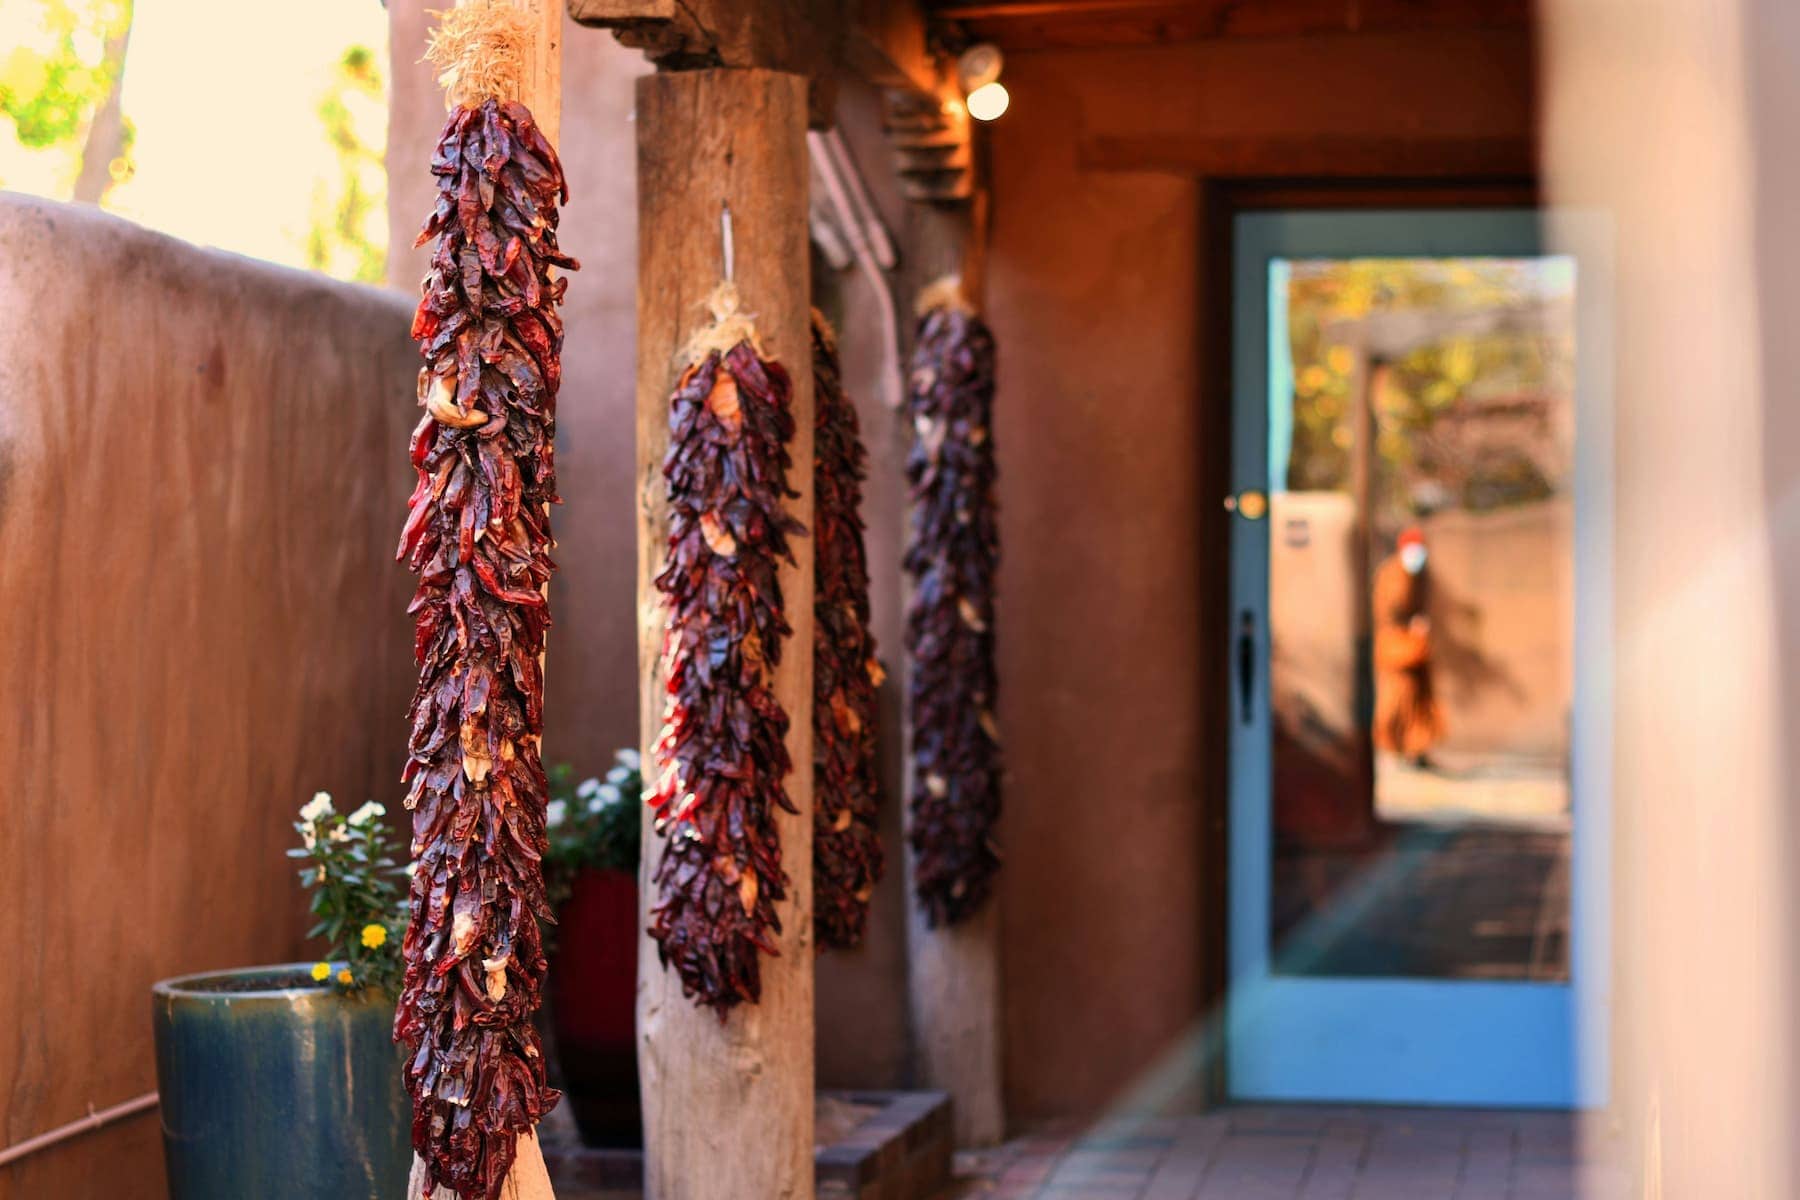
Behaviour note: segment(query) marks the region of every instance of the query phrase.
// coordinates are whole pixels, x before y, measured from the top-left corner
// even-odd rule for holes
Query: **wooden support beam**
[[[526,1134],[519,1137],[517,1158],[503,1186],[501,1200],[555,1200],[546,1164],[535,1134]],[[407,1200],[422,1200],[424,1163],[415,1157],[408,1185]],[[451,1189],[440,1187],[433,1192],[432,1200],[461,1200]]]
[[[560,146],[560,124],[562,101],[562,10],[555,0],[510,0],[513,6],[526,11],[532,16],[536,33],[527,71],[522,82],[520,99],[529,107],[537,124],[553,146]],[[458,0],[459,6],[472,0]]]
[[[956,1146],[965,1149],[997,1145],[1005,1134],[1001,1068],[1002,1045],[999,956],[1000,901],[997,895],[972,917],[953,928],[929,929],[915,903],[908,917],[909,995],[919,1086],[945,1091],[952,1096]],[[910,878],[914,858],[909,847],[906,858]]]
[[[952,1096],[956,1144],[965,1148],[992,1146],[1004,1137],[999,896],[994,896],[976,915],[953,927],[932,929],[926,923],[910,887],[915,863],[910,843],[913,815],[909,803],[904,811],[908,907],[909,1005],[918,1085],[945,1091]],[[918,203],[910,206],[909,221],[913,253],[906,269],[909,297],[941,277],[955,273],[964,280],[964,292],[979,310],[983,301],[986,196],[975,191],[961,203]],[[912,796],[912,729],[909,717],[903,730],[907,771],[903,797]],[[911,610],[910,583],[903,604]]]
[[[726,202],[733,214],[736,284],[769,353],[790,369],[796,430],[790,481],[800,494],[788,510],[811,528],[813,408],[809,330],[810,280],[806,80],[797,75],[764,70],[709,69],[650,74],[637,82],[639,232],[637,449],[639,657],[643,756],[649,773],[665,704],[660,659],[667,614],[653,582],[665,555],[668,514],[662,463],[668,444],[669,402],[680,347],[707,321],[706,299],[721,275],[720,212]],[[812,542],[805,537],[792,542],[799,563],[780,572],[784,608],[793,630],[775,678],[775,693],[791,720],[786,744],[797,769],[786,781],[797,815],[778,814],[783,866],[790,877],[789,900],[780,906],[780,956],[762,962],[762,1001],[734,1009],[724,1022],[682,996],[679,978],[659,962],[656,943],[644,934],[639,955],[638,1042],[644,1112],[646,1195],[661,1200],[809,1200],[813,1196],[814,1080],[814,948],[812,942]],[[662,842],[646,820],[642,856],[640,929],[646,929]]]

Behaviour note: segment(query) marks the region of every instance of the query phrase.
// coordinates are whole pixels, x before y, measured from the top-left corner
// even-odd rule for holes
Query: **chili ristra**
[[[795,562],[788,540],[806,531],[786,510],[794,421],[789,373],[777,362],[763,359],[727,285],[716,302],[718,348],[699,353],[681,375],[670,401],[670,442],[663,467],[670,512],[666,565],[654,582],[668,604],[663,659],[667,691],[661,731],[654,747],[656,785],[649,799],[665,844],[654,874],[658,894],[649,925],[663,964],[677,970],[685,994],[724,1018],[733,1006],[761,998],[760,953],[775,955],[781,926],[775,907],[788,888],[776,821],[777,810],[796,812],[783,782],[793,766],[784,741],[790,721],[774,693],[773,675],[792,629],[784,613],[779,573],[782,562]],[[742,327],[741,337],[721,332]]]
[[[986,325],[951,289],[938,302],[923,306],[909,373],[908,411],[914,435],[906,466],[911,506],[910,540],[903,563],[914,584],[906,627],[906,646],[911,662],[907,701],[913,733],[910,844],[914,852],[914,886],[929,925],[944,926],[966,919],[984,903],[1001,860],[994,840],[1001,793],[1001,750],[994,710],[997,688],[994,635],[994,596],[999,552],[995,498],[996,469],[991,426],[996,345]]]
[[[418,381],[424,416],[412,436],[411,460],[419,475],[397,555],[420,577],[412,605],[418,678],[404,778],[413,819],[412,919],[403,946],[407,966],[394,1029],[412,1052],[404,1072],[414,1107],[412,1141],[426,1169],[426,1193],[439,1184],[466,1198],[497,1200],[514,1159],[517,1135],[530,1131],[556,1101],[533,1020],[546,967],[537,922],[552,919],[542,881],[547,783],[540,757],[543,711],[542,655],[550,620],[544,590],[553,570],[548,506],[556,501],[552,448],[563,328],[555,311],[567,284],[551,270],[578,266],[557,247],[558,206],[568,195],[558,157],[522,104],[494,99],[454,108],[431,160],[438,200],[416,244],[437,240],[412,330],[426,360]]]
[[[869,578],[860,505],[867,464],[856,412],[842,385],[835,338],[821,313],[811,316],[815,388],[814,497],[815,624],[814,629],[814,892],[815,940],[820,949],[854,947],[862,940],[871,895],[884,866],[878,829],[878,784],[876,764],[877,689],[884,678],[870,630]]]

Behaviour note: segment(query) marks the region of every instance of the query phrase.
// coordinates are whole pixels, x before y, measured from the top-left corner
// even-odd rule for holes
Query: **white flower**
[[[553,800],[548,803],[546,810],[546,823],[548,828],[558,828],[565,822],[567,814],[567,805],[565,801],[559,800]]]
[[[609,784],[618,785],[629,779],[630,771],[626,766],[621,765],[611,768],[608,772],[606,778]]]
[[[317,842],[317,838],[313,826],[309,823],[302,828],[302,838],[304,846],[309,851],[315,848]]]
[[[409,878],[415,876],[419,864],[415,861],[407,863],[404,869]]]
[[[622,801],[622,792],[620,788],[611,782],[601,786],[597,791],[597,797],[603,806],[611,806]]]
[[[315,793],[311,801],[302,807],[299,813],[301,820],[310,824],[318,821],[333,812],[333,802],[329,793],[322,791]]]
[[[596,793],[600,790],[601,784],[598,778],[591,777],[578,784],[575,790],[575,794],[578,798],[591,800]]]
[[[638,749],[627,748],[619,750],[616,756],[618,761],[630,770],[635,771],[641,769],[641,758]]]
[[[384,806],[371,800],[353,812],[347,819],[349,824],[353,826],[362,826],[373,818],[383,816],[387,813]]]
[[[342,825],[336,825],[330,829],[327,836],[331,842],[340,844],[349,841],[351,837],[348,828]]]

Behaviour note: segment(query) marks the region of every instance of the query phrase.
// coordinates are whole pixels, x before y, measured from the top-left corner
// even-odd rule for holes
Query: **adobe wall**
[[[0,1018],[0,1141],[8,1145],[155,1089],[149,986],[162,977],[300,958],[308,904],[286,857],[296,809],[319,788],[352,806],[375,797],[397,812],[411,666],[407,575],[391,558],[412,476],[404,457],[417,367],[403,298],[188,245],[89,209],[0,193],[0,355],[0,697],[0,775],[0,908],[11,936]],[[0,1198],[163,1196],[159,1124],[153,1111],[0,1169]]]

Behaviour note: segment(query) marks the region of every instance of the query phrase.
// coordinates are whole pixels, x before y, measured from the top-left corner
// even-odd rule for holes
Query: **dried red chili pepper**
[[[1001,752],[994,712],[997,690],[994,637],[994,601],[999,549],[995,499],[996,468],[991,430],[996,345],[985,323],[951,292],[922,312],[910,371],[908,406],[915,436],[906,465],[912,508],[910,541],[903,564],[915,584],[905,634],[912,667],[908,684],[914,778],[910,842],[915,854],[914,885],[930,926],[961,922],[981,907],[1001,861],[993,834],[1000,810]]]
[[[882,872],[883,855],[877,828],[876,691],[883,678],[870,628],[869,577],[860,508],[867,453],[860,442],[857,413],[842,387],[835,340],[821,313],[812,315],[815,404],[814,481],[815,620],[814,661],[814,893],[815,939],[819,948],[849,948],[861,943],[872,891]]]
[[[426,1168],[426,1192],[440,1184],[467,1198],[497,1199],[515,1157],[516,1143],[555,1103],[533,1019],[546,967],[537,921],[552,919],[541,878],[548,783],[540,759],[543,694],[541,659],[550,619],[543,590],[553,570],[547,505],[556,502],[552,449],[562,327],[555,310],[567,285],[550,270],[578,266],[557,248],[558,204],[568,198],[558,158],[523,104],[490,100],[453,110],[431,161],[439,198],[416,244],[438,239],[412,330],[425,358],[418,395],[427,412],[412,436],[411,458],[419,474],[397,556],[421,577],[412,605],[420,680],[411,708],[407,806],[413,813],[412,919],[403,946],[407,967],[394,1030],[412,1051],[405,1073],[414,1106],[412,1142]]]
[[[670,441],[663,468],[671,507],[667,562],[654,582],[667,599],[669,613],[663,653],[667,695],[662,731],[655,746],[657,784],[649,800],[666,843],[654,875],[660,894],[649,927],[665,966],[674,965],[686,994],[724,1017],[735,1004],[760,999],[759,953],[778,954],[775,937],[782,929],[773,904],[787,895],[775,811],[796,812],[783,783],[792,765],[784,741],[790,720],[774,694],[772,676],[791,628],[784,614],[778,574],[782,560],[794,562],[788,539],[806,532],[785,510],[795,420],[790,407],[790,377],[780,364],[760,357],[747,321],[735,315],[735,299],[725,299],[714,308],[721,320],[710,348],[683,372],[671,398]]]

